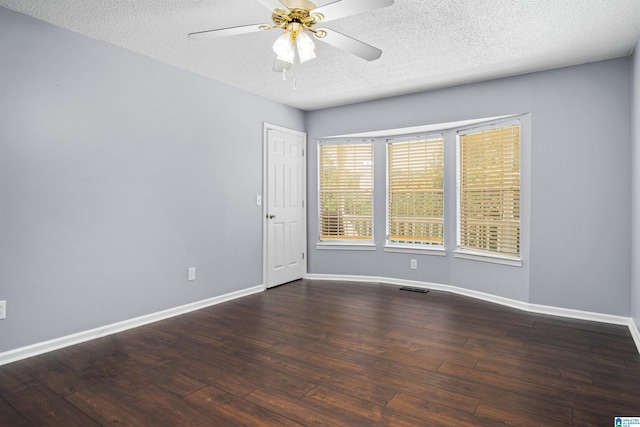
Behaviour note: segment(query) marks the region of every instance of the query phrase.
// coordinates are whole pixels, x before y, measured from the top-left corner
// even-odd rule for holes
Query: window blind
[[[444,233],[443,186],[444,158],[443,160],[444,144],[442,135],[408,141],[388,141],[388,224],[388,243],[434,245],[444,245],[443,237]]]
[[[519,257],[520,253],[520,124],[514,124],[477,131],[471,131],[459,135],[459,217],[458,238],[460,248],[473,250],[511,257]]]
[[[321,144],[319,150],[319,180],[320,240],[373,240],[373,143],[359,143],[357,144]]]

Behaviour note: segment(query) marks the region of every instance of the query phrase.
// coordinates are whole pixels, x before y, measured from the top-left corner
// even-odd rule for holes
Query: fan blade
[[[242,34],[261,31],[261,30],[269,28],[271,26],[268,24],[254,24],[250,25],[240,26],[218,29],[210,30],[192,33],[188,34],[188,38],[195,40],[212,39],[229,36]]]
[[[281,72],[286,70],[288,71],[292,66],[292,64],[285,61],[280,60],[276,58],[276,59],[273,66],[273,71],[276,72]]]
[[[365,12],[393,5],[395,0],[339,0],[332,3],[314,9],[311,13],[321,13],[324,17],[323,22],[325,22]]]
[[[287,9],[285,5],[279,0],[258,0],[261,4],[271,12],[272,12],[276,9],[281,9],[285,10]]]
[[[360,41],[352,38],[336,31],[324,28],[317,31],[320,32],[326,32],[326,36],[322,37],[315,37],[319,40],[328,44],[346,51],[366,60],[371,61],[378,59],[383,54],[381,50]]]

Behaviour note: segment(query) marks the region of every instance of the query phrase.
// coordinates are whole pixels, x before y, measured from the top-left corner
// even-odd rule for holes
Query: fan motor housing
[[[298,24],[306,29],[310,29],[324,18],[320,13],[312,13],[307,9],[300,9],[294,8],[287,11],[282,9],[275,9],[272,15],[272,20],[276,26],[279,26],[288,30],[291,24]]]
[[[316,8],[316,5],[310,1],[306,0],[282,0],[281,2],[290,10],[299,9],[303,10],[310,11]]]

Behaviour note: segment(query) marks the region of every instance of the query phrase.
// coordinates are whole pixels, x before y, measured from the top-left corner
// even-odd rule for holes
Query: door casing
[[[269,286],[269,268],[268,264],[269,250],[269,243],[268,239],[269,231],[269,219],[267,218],[269,205],[268,194],[269,196],[269,166],[268,162],[269,158],[268,146],[269,140],[269,131],[275,130],[301,137],[303,148],[303,157],[301,167],[300,180],[299,184],[302,191],[303,212],[302,217],[302,232],[303,239],[301,246],[304,252],[304,256],[302,260],[302,267],[305,278],[307,273],[307,196],[306,180],[307,138],[306,133],[267,123],[263,124],[263,184],[262,205],[263,209],[262,213],[263,229],[263,282],[265,289]],[[278,286],[272,284],[271,286]]]

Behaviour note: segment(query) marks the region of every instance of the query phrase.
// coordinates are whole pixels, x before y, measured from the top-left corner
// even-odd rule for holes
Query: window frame
[[[525,224],[523,220],[523,212],[525,205],[523,198],[524,182],[524,170],[523,130],[524,126],[520,117],[514,118],[513,117],[505,120],[485,123],[456,130],[456,151],[455,156],[456,166],[455,170],[456,194],[456,248],[453,255],[457,258],[496,263],[499,264],[521,267],[523,258],[523,228]],[[511,256],[504,254],[461,247],[461,139],[461,135],[494,129],[508,127],[518,124],[520,133],[519,138],[519,195],[519,242],[520,244],[518,256]]]
[[[375,209],[375,144],[373,140],[369,139],[363,139],[361,140],[319,140],[317,144],[317,163],[318,207],[317,211],[318,225],[318,240],[316,244],[316,249],[327,250],[376,250],[375,237],[375,218],[376,214]],[[371,239],[351,239],[347,237],[343,238],[329,239],[322,239],[322,160],[321,150],[323,146],[331,146],[334,145],[367,145],[371,147]]]
[[[446,143],[445,133],[442,131],[434,131],[425,133],[392,137],[386,138],[385,151],[386,176],[385,179],[386,188],[385,201],[385,239],[384,252],[411,253],[441,256],[446,256],[446,248],[447,230],[446,221],[447,215],[445,182],[446,180],[446,163],[445,159]],[[391,189],[390,150],[393,144],[401,143],[419,142],[438,139],[442,145],[442,161],[441,165],[442,173],[442,185],[441,189],[442,193],[442,244],[410,242],[405,243],[391,240],[391,214],[390,210],[391,206],[390,200],[391,194]]]

